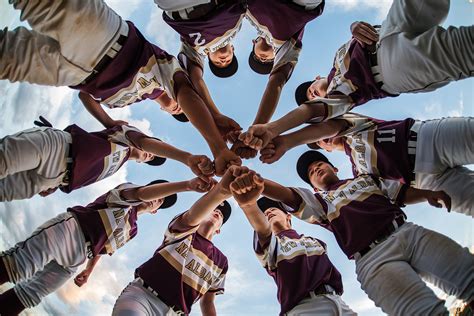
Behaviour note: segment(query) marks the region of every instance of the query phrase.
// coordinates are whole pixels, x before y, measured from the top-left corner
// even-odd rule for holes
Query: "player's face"
[[[289,224],[289,219],[288,219],[290,215],[277,208],[272,207],[265,210],[264,214],[271,226],[272,231],[284,229],[287,229],[291,227]]]
[[[322,97],[326,97],[327,95],[327,91],[328,85],[327,78],[323,78],[319,76],[317,76],[307,91],[307,96],[308,100],[312,100],[316,98],[317,96]]]
[[[141,163],[147,162],[153,160],[155,156],[151,153],[137,149],[138,148],[133,148],[134,152],[135,150],[135,155],[136,159],[135,160],[136,162]]]
[[[228,66],[232,61],[234,53],[234,49],[233,45],[229,43],[225,46],[212,53],[209,53],[209,58],[212,63],[217,67],[220,68],[224,68]]]
[[[160,208],[164,201],[164,198],[159,198],[161,199],[156,199],[151,201],[145,202],[144,202],[138,206],[138,213],[146,213],[153,214],[157,213],[158,209]]]
[[[275,58],[275,54],[272,46],[268,44],[264,38],[260,37],[256,38],[258,39],[253,40],[254,46],[254,53],[256,57],[261,63],[270,62]]]
[[[336,176],[337,169],[333,167],[329,164],[325,162],[321,161],[314,161],[308,168],[308,176],[313,187],[318,188],[325,188],[329,184],[333,182],[338,181],[337,174]]]
[[[323,149],[328,152],[332,152],[334,150],[344,150],[344,145],[343,147],[344,142],[342,137],[333,137],[335,138],[330,138],[318,141],[317,142],[318,145]]]

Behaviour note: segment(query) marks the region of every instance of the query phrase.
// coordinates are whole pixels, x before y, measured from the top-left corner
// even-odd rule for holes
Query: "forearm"
[[[200,97],[185,78],[181,78],[177,78],[178,83],[176,84],[179,88],[177,95],[177,101],[190,121],[199,131],[209,146],[215,158],[221,150],[227,149],[224,141],[220,135],[212,115]]]
[[[230,191],[229,193],[225,193],[220,189],[220,185],[218,183],[216,186],[198,200],[194,204],[182,217],[182,222],[188,226],[196,226],[200,224],[202,220],[208,216],[215,208],[225,200],[231,196]]]
[[[303,128],[294,132],[280,136],[285,138],[285,143],[287,144],[288,150],[295,147],[306,144],[329,138],[336,136],[347,126],[346,122],[342,120],[332,120],[324,122],[310,125]]]
[[[414,187],[410,187],[406,190],[404,198],[403,203],[407,205],[410,204],[415,204],[425,202],[427,199],[427,193],[432,191],[427,190],[412,188]]]
[[[275,121],[268,123],[268,127],[277,135],[279,135],[291,129],[299,126],[305,123],[314,117],[323,116],[325,115],[325,109],[323,104],[303,104],[288,113],[279,119]]]
[[[109,115],[105,112],[100,103],[95,100],[89,95],[83,92],[79,92],[79,98],[84,106],[90,114],[96,118],[101,124],[107,127],[109,125],[108,123],[112,120]]]
[[[202,76],[202,70],[197,66],[191,64],[189,67],[190,78],[193,85],[195,87],[198,94],[202,99],[211,113],[212,117],[220,113],[211,96],[207,86]]]
[[[264,179],[264,188],[263,195],[277,201],[280,201],[294,209],[298,209],[302,201],[301,197],[297,194],[291,189],[289,188],[267,179]]]
[[[268,239],[271,234],[271,230],[270,225],[264,214],[261,211],[256,203],[251,204],[253,205],[240,206],[252,227],[258,233],[259,240],[264,241]]]
[[[92,272],[96,265],[100,259],[101,257],[100,255],[96,255],[91,259],[89,259],[86,265],[86,270]]]
[[[188,181],[182,181],[180,182],[161,183],[152,185],[145,186],[135,189],[136,193],[135,200],[146,201],[151,201],[157,199],[163,198],[173,194],[190,190],[188,186]]]
[[[257,114],[254,120],[253,124],[263,124],[269,122],[274,113],[278,103],[280,96],[284,83],[269,80],[261,100]]]
[[[201,312],[203,316],[216,316],[217,314],[215,306],[213,302],[210,302],[205,300],[200,302]]]
[[[175,147],[162,141],[149,137],[142,137],[136,142],[138,142],[137,146],[143,150],[147,152],[153,153],[154,155],[171,159],[176,160],[186,165],[187,165],[187,159],[192,155],[188,152],[186,152]]]

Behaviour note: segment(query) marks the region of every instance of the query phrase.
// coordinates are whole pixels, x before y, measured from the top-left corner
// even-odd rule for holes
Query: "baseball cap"
[[[308,173],[308,169],[310,165],[314,162],[318,161],[322,161],[327,163],[334,167],[332,163],[328,160],[326,156],[319,152],[319,151],[312,150],[304,153],[300,156],[297,162],[296,168],[298,174],[302,180],[311,185],[310,178],[309,180]]]
[[[298,106],[308,101],[307,92],[308,89],[314,81],[307,81],[302,83],[296,88],[295,93],[295,100]]]
[[[265,75],[270,73],[272,69],[274,64],[273,60],[269,62],[264,63],[258,60],[254,52],[254,49],[255,45],[254,45],[251,52],[250,53],[248,61],[250,68],[255,72],[259,74]]]
[[[189,120],[185,114],[183,113],[179,113],[181,114],[172,115],[175,119],[181,122],[189,122]]]
[[[310,149],[317,150],[322,149],[318,144],[317,142],[314,142],[306,144],[308,148],[309,147]]]
[[[216,208],[220,210],[223,216],[223,224],[228,220],[231,214],[231,208],[230,204],[226,201],[224,201],[224,202],[217,206]]]
[[[257,204],[261,211],[264,212],[268,209],[271,208],[275,208],[279,209],[284,212],[287,213],[287,212],[281,204],[281,203],[269,198],[265,197],[261,197],[261,198],[257,200]]]
[[[166,160],[166,158],[157,156],[155,156],[152,160],[145,162],[147,164],[153,166],[158,166],[163,164]]]
[[[212,73],[216,76],[220,78],[225,78],[230,77],[236,73],[238,69],[238,62],[234,52],[234,54],[231,63],[225,67],[221,68],[218,67],[213,64],[209,58],[208,64],[209,62],[209,67]]]
[[[176,203],[177,199],[177,194],[175,193],[166,197],[165,198],[162,204],[159,208],[160,209],[164,209],[168,208],[172,206]],[[150,185],[164,183],[168,183],[170,182],[162,179],[158,179],[160,180],[155,180],[147,184],[147,186]]]

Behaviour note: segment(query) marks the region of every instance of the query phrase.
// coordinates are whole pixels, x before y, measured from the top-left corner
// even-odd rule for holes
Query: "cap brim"
[[[318,150],[323,149],[316,143],[318,142],[314,142],[306,144],[309,148],[314,150]]]
[[[264,212],[268,209],[271,208],[276,208],[281,210],[286,213],[286,210],[282,207],[281,203],[266,197],[261,197],[261,198],[257,200],[257,204],[261,211]]]
[[[251,51],[249,57],[248,62],[251,69],[255,72],[259,74],[266,75],[270,73],[272,71],[274,62],[263,63],[257,60],[255,55],[253,51]]]
[[[189,122],[189,120],[185,114],[183,113],[179,113],[181,114],[173,115],[172,115],[175,119],[181,122]]]
[[[159,208],[160,209],[164,209],[168,208],[172,206],[176,203],[177,199],[177,194],[175,193],[164,198],[164,200],[162,204]],[[147,186],[150,185],[164,183],[169,183],[169,181],[161,179],[157,180],[155,180],[147,184]]]
[[[303,181],[311,185],[310,178],[309,180],[308,173],[308,169],[310,165],[314,162],[318,161],[322,161],[327,163],[333,166],[331,162],[328,160],[326,156],[319,152],[319,151],[312,150],[306,152],[299,157],[296,168],[299,176]]]
[[[164,164],[166,160],[166,158],[157,156],[155,156],[153,160],[149,161],[146,162],[146,164],[153,166],[158,166]]]
[[[230,204],[226,201],[224,201],[224,202],[217,206],[217,207],[221,212],[223,216],[223,224],[228,220],[231,214],[231,208]]]
[[[237,72],[238,68],[238,62],[236,57],[234,53],[231,63],[227,66],[222,68],[220,68],[214,65],[210,59],[209,60],[209,67],[212,73],[216,76],[220,78],[227,78],[232,76]]]
[[[308,101],[307,92],[308,89],[314,81],[308,81],[302,83],[296,88],[295,93],[295,100],[298,106]]]

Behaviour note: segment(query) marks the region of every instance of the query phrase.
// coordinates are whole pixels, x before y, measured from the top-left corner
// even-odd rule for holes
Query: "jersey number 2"
[[[194,45],[197,46],[202,46],[206,42],[204,38],[200,38],[202,37],[201,33],[197,32],[195,33],[189,33],[189,37],[194,38]]]

